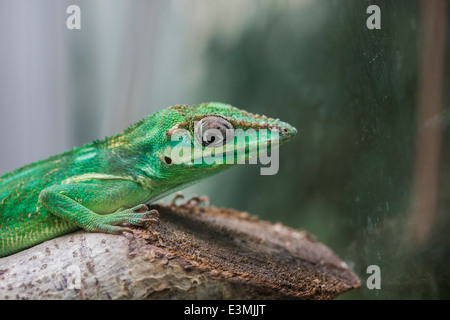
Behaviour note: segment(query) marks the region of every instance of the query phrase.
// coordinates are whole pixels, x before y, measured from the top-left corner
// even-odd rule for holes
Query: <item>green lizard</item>
[[[12,254],[47,240],[81,229],[93,232],[118,233],[130,230],[119,224],[137,225],[157,219],[157,211],[148,209],[147,204],[182,189],[233,165],[225,162],[197,161],[198,153],[181,153],[176,148],[182,145],[209,152],[213,149],[215,157],[226,154],[225,146],[237,140],[227,134],[233,130],[265,129],[269,133],[278,133],[279,145],[291,139],[297,130],[285,122],[263,116],[255,115],[222,103],[205,103],[191,107],[183,105],[168,107],[132,125],[122,133],[63,153],[7,173],[0,177],[0,258]],[[250,156],[249,148],[259,142],[269,146],[274,139],[259,135],[245,146],[245,157]],[[207,132],[211,129],[213,134]]]

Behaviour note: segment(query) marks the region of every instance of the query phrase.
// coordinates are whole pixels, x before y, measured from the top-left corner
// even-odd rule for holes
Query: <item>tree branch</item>
[[[5,299],[225,299],[332,299],[341,293],[360,286],[359,278],[329,249],[316,241],[306,232],[291,229],[280,224],[271,224],[248,214],[230,209],[220,209],[212,207],[199,207],[190,205],[174,206],[152,206],[161,213],[160,224],[133,229],[133,234],[113,235],[81,231],[51,240],[22,252],[0,259],[0,298]]]

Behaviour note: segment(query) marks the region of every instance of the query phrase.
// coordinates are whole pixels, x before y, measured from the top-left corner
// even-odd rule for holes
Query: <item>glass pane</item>
[[[187,194],[208,194],[212,204],[249,212],[267,220],[306,230],[338,254],[361,278],[361,288],[342,295],[341,299],[450,299],[450,237],[447,231],[450,226],[450,71],[449,66],[450,4],[444,0],[378,0],[375,7],[368,8],[372,2],[356,0],[305,0],[275,1],[263,0],[127,1],[113,0],[77,1],[82,13],[81,30],[69,30],[66,26],[68,4],[58,0],[42,1],[5,0],[0,3],[0,149],[0,175],[27,164],[121,131],[131,123],[170,105],[220,101],[256,113],[284,120],[297,127],[298,135],[280,149],[279,169],[276,175],[262,176],[257,165],[241,165],[189,188]],[[367,268],[374,265],[381,270],[381,289],[369,289],[365,282],[371,275]]]

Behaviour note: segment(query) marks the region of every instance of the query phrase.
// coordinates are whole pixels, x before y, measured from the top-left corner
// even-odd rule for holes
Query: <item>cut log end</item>
[[[0,259],[0,298],[7,299],[238,299],[332,299],[349,290],[360,286],[360,279],[332,251],[305,232],[291,229],[280,224],[273,224],[263,221],[247,213],[211,207],[156,205],[152,207],[160,212],[160,223],[133,229],[133,234],[115,235],[80,232],[57,238],[11,256]]]

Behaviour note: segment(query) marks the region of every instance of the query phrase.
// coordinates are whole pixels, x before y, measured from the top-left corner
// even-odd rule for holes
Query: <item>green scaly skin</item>
[[[171,161],[171,150],[180,143],[196,148],[206,149],[194,136],[194,123],[206,117],[214,116],[223,118],[233,125],[234,129],[267,129],[276,130],[280,134],[279,145],[289,140],[296,134],[296,129],[286,123],[263,116],[255,115],[222,103],[206,103],[191,107],[181,105],[168,108],[158,112],[131,126],[122,133],[102,140],[94,142],[7,173],[0,177],[0,258],[12,254],[47,240],[81,229],[93,232],[120,233],[127,230],[119,224],[126,223],[133,225],[155,220],[157,212],[148,209],[145,205],[171,193],[182,189],[227,168],[233,164],[217,164],[195,163],[193,154],[186,163],[176,163]],[[171,132],[178,128],[185,129],[187,133],[178,141],[171,141]],[[249,145],[258,142],[259,136],[256,141],[250,141]]]

